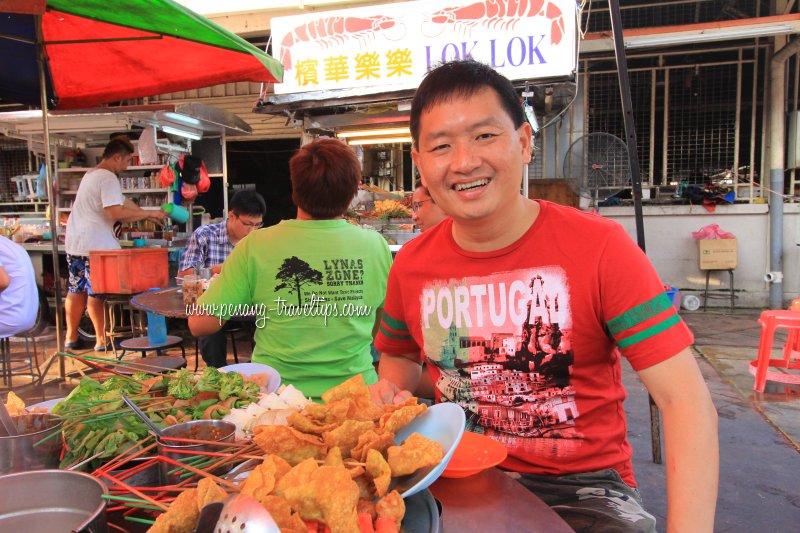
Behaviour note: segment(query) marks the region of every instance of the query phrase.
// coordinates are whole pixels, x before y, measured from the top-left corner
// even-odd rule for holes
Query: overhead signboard
[[[416,88],[428,70],[443,61],[469,57],[490,65],[512,80],[569,77],[576,68],[577,21],[575,0],[484,0],[479,2],[459,0],[425,0],[275,18],[271,21],[273,56],[280,60],[285,70],[283,82],[274,84],[275,93],[282,94],[326,90],[363,88],[365,93]]]

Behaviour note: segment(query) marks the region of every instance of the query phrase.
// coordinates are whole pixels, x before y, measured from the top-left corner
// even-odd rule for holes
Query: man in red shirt
[[[411,109],[412,155],[432,198],[450,217],[405,245],[396,258],[390,274],[383,317],[375,343],[382,354],[374,395],[391,402],[414,391],[420,379],[423,352],[436,389],[436,400],[458,403],[467,413],[467,430],[482,433],[507,445],[508,457],[501,467],[521,473],[520,481],[549,504],[577,531],[655,531],[655,519],[644,510],[634,480],[624,412],[620,356],[626,357],[662,411],[665,431],[669,531],[712,531],[718,482],[717,415],[690,348],[694,337],[672,307],[653,266],[620,225],[599,216],[520,195],[523,168],[531,159],[531,130],[512,84],[492,69],[472,60],[449,62],[431,71],[417,90]]]

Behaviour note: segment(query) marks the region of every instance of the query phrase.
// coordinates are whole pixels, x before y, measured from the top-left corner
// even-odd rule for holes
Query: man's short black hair
[[[235,193],[231,199],[229,205],[229,210],[238,215],[244,215],[258,217],[263,217],[266,212],[266,206],[264,198],[258,192],[250,190],[240,190]]]
[[[410,129],[414,145],[418,147],[419,139],[421,114],[435,105],[449,100],[454,97],[469,97],[486,87],[495,91],[505,111],[511,119],[515,128],[519,128],[526,119],[519,96],[509,80],[489,66],[474,60],[473,59],[445,62],[429,72],[419,86],[412,100],[410,118]]]
[[[106,146],[101,159],[109,159],[117,155],[127,156],[134,153],[134,148],[129,140],[120,138],[117,138],[110,141]]]

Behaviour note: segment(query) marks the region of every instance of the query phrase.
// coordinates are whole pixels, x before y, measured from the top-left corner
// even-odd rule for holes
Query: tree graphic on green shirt
[[[306,262],[295,256],[293,256],[284,260],[276,276],[281,282],[274,287],[276,291],[287,289],[291,293],[297,293],[298,306],[302,306],[302,286],[309,284],[313,284],[317,285],[322,283],[323,276],[322,272],[314,269]]]

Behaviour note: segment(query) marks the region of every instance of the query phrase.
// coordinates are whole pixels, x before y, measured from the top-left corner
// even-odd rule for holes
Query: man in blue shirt
[[[203,268],[210,268],[215,275],[219,273],[225,260],[232,251],[234,246],[252,231],[261,227],[266,208],[264,198],[256,191],[244,190],[236,193],[231,199],[227,218],[219,223],[201,226],[194,231],[182,257],[179,274],[180,277],[193,272],[195,265],[199,264]],[[227,346],[224,329],[214,334],[197,338],[201,355],[208,366],[218,367],[226,365]]]

